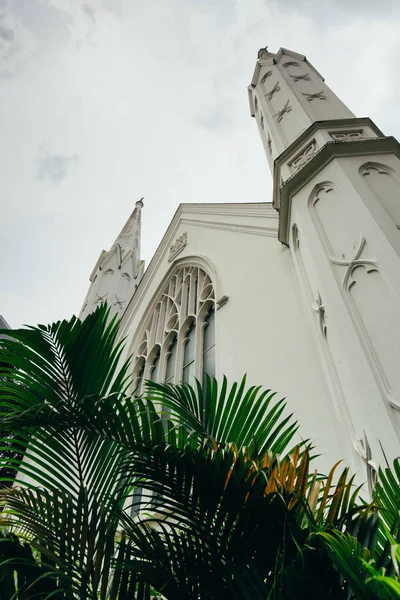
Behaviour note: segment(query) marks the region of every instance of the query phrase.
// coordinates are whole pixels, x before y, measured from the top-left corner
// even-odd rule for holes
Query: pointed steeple
[[[141,211],[144,205],[142,197],[135,205],[134,209],[112,246],[109,252],[102,251],[90,277],[91,284],[79,317],[84,318],[100,304],[106,301],[111,307],[111,314],[117,314],[122,315],[137,287],[144,271],[144,263],[140,258],[141,232]]]
[[[140,258],[141,228],[141,211],[144,205],[143,202],[143,198],[135,203],[135,208],[122,229],[114,244],[115,245],[119,245],[124,254],[130,250],[134,251],[138,259]]]

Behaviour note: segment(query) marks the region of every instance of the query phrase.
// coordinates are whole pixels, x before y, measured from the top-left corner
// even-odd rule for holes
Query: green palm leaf
[[[238,447],[254,445],[261,455],[267,450],[277,454],[282,454],[292,442],[299,425],[292,420],[292,414],[282,418],[286,406],[284,400],[275,402],[275,393],[253,386],[246,390],[246,377],[239,383],[234,383],[229,391],[226,378],[224,376],[220,390],[216,380],[207,378],[207,383],[203,388],[198,380],[195,389],[188,385],[176,386],[158,384],[150,381],[146,382],[146,396],[162,407],[190,431],[196,431],[200,436],[210,438],[218,443],[235,442]]]

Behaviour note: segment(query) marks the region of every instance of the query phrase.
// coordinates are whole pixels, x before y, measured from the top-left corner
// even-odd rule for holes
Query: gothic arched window
[[[151,313],[147,316],[136,344],[134,371],[135,377],[143,380],[150,379],[157,382],[176,383],[183,382],[193,384],[194,377],[202,381],[205,373],[211,376],[215,376],[215,298],[213,284],[209,275],[198,266],[181,266],[176,269],[158,293]]]

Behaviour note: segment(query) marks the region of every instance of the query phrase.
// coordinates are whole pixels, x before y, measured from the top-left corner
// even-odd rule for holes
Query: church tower
[[[134,210],[108,253],[103,249],[90,277],[90,286],[79,317],[83,319],[99,305],[105,301],[109,304],[112,316],[117,315],[122,316],[136,289],[143,274],[144,268],[144,261],[140,260],[141,224],[141,211],[143,207],[142,199],[136,202]]]
[[[279,215],[279,240],[291,254],[297,281],[304,303],[304,307],[329,390],[347,463],[358,469],[360,460],[366,462],[370,485],[373,481],[375,464],[381,464],[399,455],[400,407],[400,144],[392,137],[386,137],[369,118],[357,118],[329,88],[322,77],[303,55],[282,48],[275,54],[265,49],[260,50],[252,82],[248,89],[251,114],[256,120],[273,178],[273,204]]]

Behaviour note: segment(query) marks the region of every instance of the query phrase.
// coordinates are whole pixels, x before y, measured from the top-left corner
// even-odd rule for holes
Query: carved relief
[[[95,304],[99,304],[107,301],[107,298],[108,292],[107,292],[103,294],[99,294],[97,291],[96,293],[96,297],[94,301]]]
[[[108,269],[103,273],[101,274],[101,278],[99,282],[99,288],[96,292],[96,297],[94,301],[95,304],[100,304],[107,301],[108,293],[111,287],[110,281],[114,274],[114,269]]]
[[[276,82],[276,83],[272,89],[268,92],[266,94],[267,99],[270,101],[271,101],[275,93],[276,93],[281,90],[279,83],[280,82]]]
[[[261,114],[260,125],[261,123],[261,128],[264,129],[264,119],[263,114]]]
[[[309,93],[302,93],[302,95],[306,97],[308,102],[311,102],[316,99],[325,100],[327,99],[323,91],[319,91],[321,92]]]
[[[313,141],[299,154],[289,163],[289,167],[293,168],[296,171],[303,167],[313,156],[316,150],[316,144],[315,140],[311,140]]]
[[[383,164],[369,162],[360,168],[360,173],[366,183],[383,207],[398,229],[400,229],[400,184],[396,176],[391,168]]]
[[[114,306],[115,306],[119,309],[117,310],[121,310],[123,309],[123,305],[125,302],[125,300],[121,298],[119,298],[116,294],[116,301],[114,302]]]
[[[319,291],[317,293],[317,298],[313,306],[313,310],[317,312],[318,316],[320,332],[323,337],[326,338],[327,334],[327,329],[325,319],[325,308],[322,301]]]
[[[368,251],[366,239],[360,232],[348,210],[342,195],[337,193],[333,184],[327,182],[317,187],[310,199],[312,212],[317,229],[328,252],[328,257],[337,270],[335,275],[341,283],[367,356],[373,369],[384,396],[393,407],[400,409],[400,372],[393,349],[398,347],[400,336],[400,300],[382,273],[376,260]]]
[[[170,248],[170,253],[168,261],[171,262],[175,259],[178,254],[183,251],[183,250],[187,244],[187,232],[184,232],[181,236],[176,239],[175,244],[173,244]]]
[[[264,48],[259,50],[258,55],[258,57],[259,59],[268,58],[272,55],[271,54],[268,50],[268,46],[267,46]]]
[[[338,194],[334,186],[331,182],[325,182],[318,185],[311,198],[311,211],[318,231],[327,249],[331,259],[335,257],[339,260],[344,261],[351,261],[359,245],[361,237],[361,233],[347,207],[345,200],[342,195]]]
[[[287,100],[284,106],[278,113],[274,114],[274,116],[277,120],[280,123],[282,120],[284,115],[287,113],[291,112],[292,108],[289,100]]]
[[[377,262],[373,259],[368,259],[362,258],[362,256],[366,243],[365,237],[361,237],[361,239],[355,252],[353,257],[349,260],[342,260],[332,257],[330,261],[334,264],[342,266],[347,267],[344,276],[343,283],[343,287],[350,289],[355,282],[351,278],[357,267],[361,266],[367,268],[367,272],[369,273],[377,269]]]
[[[254,102],[255,112],[259,111],[258,110],[258,100],[256,96],[254,98]]]
[[[122,273],[117,292],[116,292],[115,296],[116,300],[114,304],[117,308],[121,310],[128,297],[130,291],[130,287],[131,277],[127,272]]]
[[[371,496],[377,481],[377,477],[378,469],[375,462],[372,459],[372,454],[368,439],[364,431],[364,439],[360,438],[356,439],[353,444],[355,449],[357,453],[365,463],[367,468],[367,477],[368,489]]]
[[[268,148],[269,153],[272,153],[272,141],[270,135],[271,134],[268,134],[268,138],[267,142]]]
[[[263,75],[263,76],[260,82],[262,84],[264,84],[267,78],[271,76],[272,74],[272,70],[268,71]]]
[[[300,63],[293,61],[290,61],[283,63],[282,67],[287,68],[291,66],[294,67],[299,67],[300,65]]]
[[[318,351],[328,372],[328,376],[332,386],[331,390],[332,392],[333,406],[337,422],[338,431],[344,435],[344,431],[343,424],[347,429],[351,438],[354,439],[356,434],[346,400],[343,391],[332,354],[327,334],[326,311],[320,292],[314,293],[305,266],[300,246],[300,242],[299,231],[297,225],[293,225],[292,234],[295,262],[297,266],[296,270],[299,276],[306,299],[307,305],[311,307],[316,314],[318,319],[318,328],[321,336],[315,336],[319,341],[319,347]]]
[[[306,74],[294,75],[290,75],[294,82],[297,82],[301,80],[306,81],[311,81],[311,79],[308,73],[304,73]]]
[[[352,131],[333,132],[329,132],[330,137],[334,140],[337,141],[352,141],[360,139],[364,138],[363,137],[363,130],[350,130]]]

